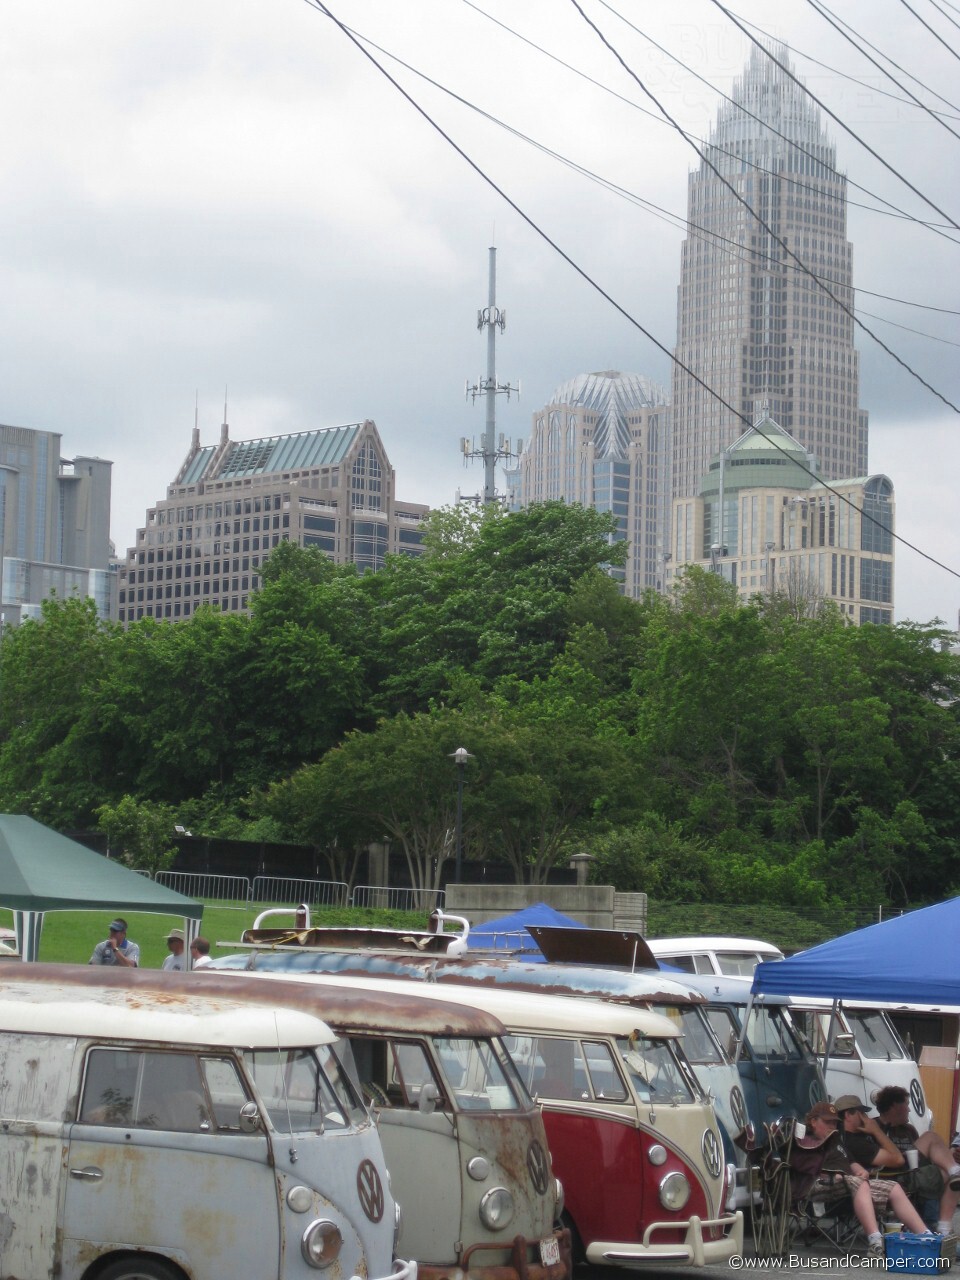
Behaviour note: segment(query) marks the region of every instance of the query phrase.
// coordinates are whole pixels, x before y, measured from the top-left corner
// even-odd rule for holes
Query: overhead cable
[[[754,424],[712,388],[660,341],[595,280],[528,214],[517,204],[384,67],[352,32],[333,14],[324,0],[303,0],[307,5],[330,19],[362,54],[430,126],[501,199],[592,288],[612,306],[623,318],[680,368],[710,396],[748,428]],[[827,490],[866,520],[889,534],[893,539],[951,575],[960,579],[960,572],[939,561],[904,538],[807,467],[772,440],[775,447]]]

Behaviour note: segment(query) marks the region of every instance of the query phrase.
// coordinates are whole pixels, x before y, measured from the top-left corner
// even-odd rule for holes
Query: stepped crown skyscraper
[[[859,369],[853,338],[852,248],[846,237],[846,178],[836,170],[835,148],[825,133],[818,108],[766,53],[754,48],[745,72],[720,110],[705,154],[745,203],[741,203],[704,160],[689,178],[687,237],[683,243],[676,356],[733,408],[726,408],[676,365],[673,383],[673,496],[694,496],[711,459],[740,436],[761,413],[768,413],[815,457],[819,474],[826,480],[867,474],[867,417],[858,407]],[[780,238],[849,310],[845,310],[795,264],[771,233]],[[784,49],[774,50],[778,62],[787,63]]]

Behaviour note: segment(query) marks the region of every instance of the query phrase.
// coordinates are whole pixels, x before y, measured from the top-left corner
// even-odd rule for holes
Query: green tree
[[[6,630],[0,645],[0,803],[5,811],[24,813],[59,828],[70,827],[88,820],[99,797],[102,780],[111,763],[93,713],[93,696],[104,671],[110,646],[117,630],[99,621],[93,600],[50,600],[43,603],[40,620],[27,620],[18,627]]]
[[[103,804],[97,810],[98,829],[107,836],[109,850],[114,856],[118,853],[126,864],[135,869],[148,871],[152,874],[170,867],[175,859],[177,851],[174,841],[174,811],[169,805],[146,802],[137,802],[133,796],[127,795],[115,804]]]

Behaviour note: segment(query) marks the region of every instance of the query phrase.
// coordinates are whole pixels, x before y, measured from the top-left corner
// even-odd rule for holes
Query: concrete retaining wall
[[[472,924],[479,924],[520,910],[537,902],[542,902],[588,926],[596,928],[624,928],[646,930],[646,894],[617,894],[612,886],[545,885],[532,887],[512,884],[492,885],[448,884],[446,888],[445,910],[468,917]]]

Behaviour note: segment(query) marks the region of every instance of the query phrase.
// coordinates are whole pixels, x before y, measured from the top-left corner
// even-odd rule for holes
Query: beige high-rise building
[[[824,129],[818,108],[762,50],[754,49],[745,71],[719,112],[706,154],[744,203],[703,162],[689,177],[688,233],[682,248],[676,356],[731,407],[727,408],[676,365],[673,380],[673,498],[694,496],[709,462],[765,411],[815,458],[820,473],[826,480],[867,474],[867,414],[859,408],[859,368],[851,316],[790,259],[759,219],[853,312],[852,249],[846,237],[846,178],[836,170],[835,149]],[[787,63],[786,51],[776,48],[778,62]]]
[[[851,624],[893,622],[895,504],[892,482],[882,475],[834,479],[827,485],[814,473],[813,456],[767,415],[735,442],[709,460],[696,498],[676,498],[673,513],[674,541],[670,580],[686,565],[697,564],[732,581],[744,603],[757,595],[776,595],[789,601],[800,616],[814,614],[823,602],[832,601]]]
[[[124,624],[146,617],[176,621],[188,618],[204,604],[226,611],[245,612],[260,581],[260,568],[270,551],[284,541],[320,548],[336,564],[354,563],[362,570],[380,569],[387,554],[421,554],[422,522],[430,508],[420,504],[403,502],[395,498],[395,476],[374,422],[366,422],[238,442],[230,440],[226,423],[216,446],[202,446],[195,427],[189,452],[164,499],[147,511],[146,521],[120,570],[119,618]]]

